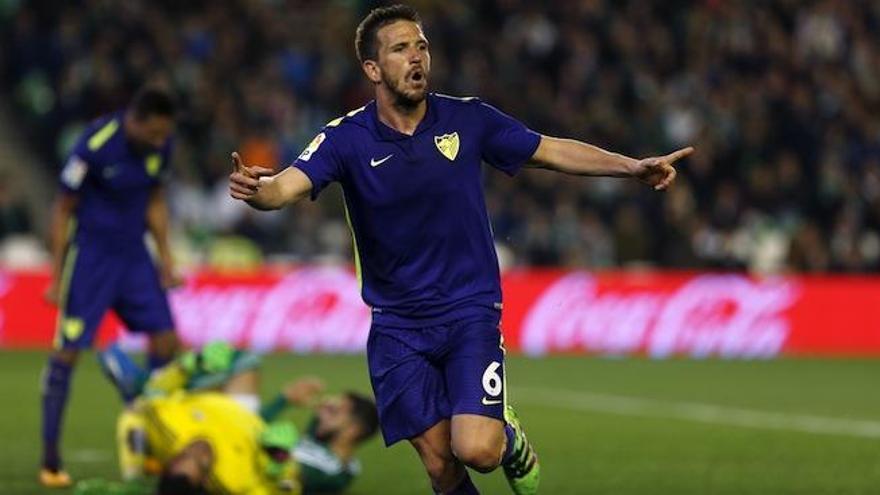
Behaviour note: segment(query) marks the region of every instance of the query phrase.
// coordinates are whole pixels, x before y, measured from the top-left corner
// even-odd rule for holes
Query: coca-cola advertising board
[[[738,358],[768,358],[780,355],[880,356],[880,276],[794,276],[759,278],[744,275],[679,272],[592,272],[529,269],[508,272],[503,276],[504,306],[502,325],[507,349],[533,356],[559,353],[645,356],[655,358],[675,356]],[[184,287],[171,291],[171,302],[179,333],[188,344],[197,346],[213,338],[260,351],[284,350],[297,352],[356,353],[364,350],[370,323],[370,312],[360,299],[358,282],[352,270],[335,267],[301,267],[280,271],[267,270],[255,273],[223,274],[205,271],[191,275]],[[41,298],[49,279],[45,272],[0,271],[0,348],[49,348],[52,342],[57,311]],[[138,340],[127,334],[112,314],[103,322],[97,345],[119,338],[136,345]]]

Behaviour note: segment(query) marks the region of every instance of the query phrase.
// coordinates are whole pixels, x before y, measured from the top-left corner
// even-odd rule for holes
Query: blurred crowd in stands
[[[526,171],[513,180],[486,167],[486,195],[499,248],[506,263],[592,268],[654,266],[679,268],[866,272],[880,269],[880,2],[870,0],[658,1],[426,0],[411,2],[422,12],[433,55],[432,89],[455,95],[477,95],[544,133],[577,138],[633,156],[649,156],[693,144],[698,151],[680,167],[679,181],[663,195],[634,181],[572,178],[543,171]],[[183,106],[169,191],[179,239],[197,261],[241,255],[294,261],[349,257],[350,244],[338,194],[324,194],[320,201],[269,214],[255,212],[228,198],[229,152],[238,148],[248,162],[283,165],[292,161],[324,123],[370,100],[371,91],[361,74],[353,49],[354,28],[375,1],[228,0],[22,1],[0,0],[3,92],[15,107],[15,120],[54,175],[72,141],[90,118],[121,107],[140,83],[159,80],[173,88]],[[0,180],[0,235],[29,228],[32,222]]]

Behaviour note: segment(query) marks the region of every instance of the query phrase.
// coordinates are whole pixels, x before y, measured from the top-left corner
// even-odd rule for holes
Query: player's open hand
[[[259,191],[261,184],[261,178],[271,176],[275,174],[274,170],[267,168],[255,166],[246,166],[237,152],[233,152],[231,156],[232,159],[233,171],[230,175],[230,193],[233,198],[247,201],[253,198]]]
[[[656,157],[651,157],[640,160],[637,164],[633,176],[657,190],[664,190],[670,186],[676,178],[677,172],[673,165],[677,161],[689,155],[694,151],[694,147],[686,147],[664,156]]]
[[[319,379],[315,377],[305,377],[287,385],[281,392],[290,404],[301,407],[309,407],[314,405],[318,397],[325,389],[324,383]]]

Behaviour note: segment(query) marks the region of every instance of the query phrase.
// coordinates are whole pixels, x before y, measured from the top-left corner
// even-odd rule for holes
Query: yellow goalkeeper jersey
[[[294,465],[286,475],[284,484],[265,475],[264,459],[259,444],[260,435],[266,425],[259,416],[247,410],[224,394],[211,392],[191,393],[177,392],[167,396],[148,399],[143,405],[142,413],[145,421],[146,436],[151,454],[164,464],[194,440],[203,440],[210,444],[214,453],[214,462],[207,486],[211,493],[245,495],[296,494],[300,493]]]

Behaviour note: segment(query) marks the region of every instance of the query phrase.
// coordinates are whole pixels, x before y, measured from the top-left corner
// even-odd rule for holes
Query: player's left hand
[[[319,379],[314,377],[305,377],[285,386],[282,392],[284,396],[290,404],[301,407],[313,405],[319,395],[323,392],[325,387],[323,382]]]
[[[677,161],[688,156],[694,151],[694,147],[686,147],[664,156],[656,157],[651,157],[639,160],[632,175],[642,182],[652,186],[656,190],[664,190],[670,186],[675,179],[677,172],[673,165]]]

